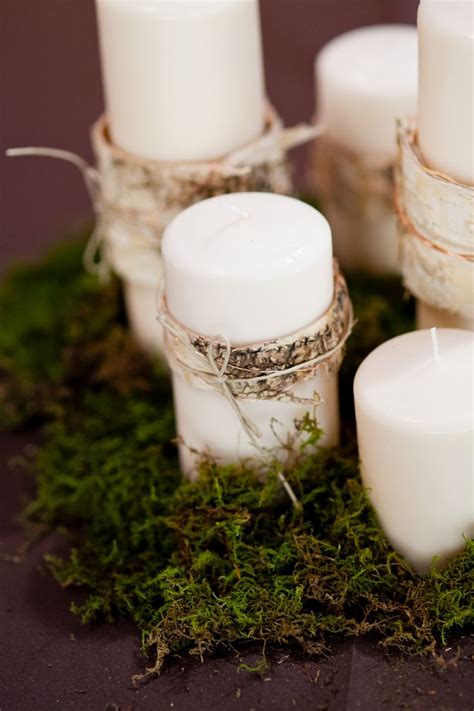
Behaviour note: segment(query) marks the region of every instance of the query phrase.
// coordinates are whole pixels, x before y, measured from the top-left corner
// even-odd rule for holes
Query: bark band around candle
[[[393,211],[393,164],[391,160],[381,161],[376,162],[372,159],[355,152],[324,135],[319,138],[314,156],[315,170],[315,180],[319,194],[327,207],[345,211],[353,219],[364,219],[368,217],[374,217],[378,211]]]
[[[399,123],[398,135],[399,151],[396,169],[396,185],[395,200],[398,216],[402,270],[405,285],[421,302],[467,318],[473,318],[472,292],[474,276],[474,224],[472,216],[472,208],[474,197],[474,188],[459,183],[441,173],[431,170],[423,162],[418,149],[415,126],[412,122]]]
[[[352,305],[345,280],[334,259],[334,297],[325,314],[298,332],[277,339],[244,346],[234,346],[222,336],[211,338],[192,332],[177,321],[169,312],[164,293],[160,298],[158,306],[158,319],[165,329],[167,356],[171,369],[183,379],[201,389],[219,392],[228,399],[247,434],[257,447],[260,434],[254,423],[243,413],[238,404],[238,400],[245,399],[270,400],[316,405],[321,401],[317,392],[312,399],[300,398],[291,391],[294,385],[314,377],[317,370],[324,366],[333,376],[337,373],[343,358],[345,344],[352,331],[353,323]]]
[[[392,272],[396,271],[396,231],[393,210],[393,162],[390,158],[378,159],[356,152],[323,134],[315,145],[313,159],[313,183],[330,222],[334,229],[335,250],[344,269],[355,270],[363,269],[377,273]]]
[[[163,230],[176,214],[192,204],[213,196],[233,192],[270,192],[282,194],[293,194],[293,184],[287,154],[288,150],[315,138],[320,132],[319,127],[303,124],[286,130],[273,107],[268,104],[264,131],[259,138],[217,160],[206,162],[175,162],[148,160],[129,154],[113,144],[110,138],[106,116],[101,118],[92,128],[92,139],[100,180],[99,224],[94,248],[105,247],[103,255],[114,266],[114,229],[123,225],[126,229],[126,249],[150,248],[159,251]]]
[[[105,278],[112,268],[122,276],[127,276],[127,251],[132,250],[150,250],[159,255],[162,233],[169,222],[184,208],[207,198],[232,192],[268,192],[289,195],[294,192],[290,166],[287,154],[289,150],[312,140],[320,135],[321,129],[318,125],[300,124],[291,128],[285,128],[275,109],[268,104],[264,131],[259,138],[217,160],[206,162],[179,162],[148,160],[132,155],[114,145],[110,138],[107,119],[104,115],[92,127],[91,138],[96,158],[96,167],[88,165],[82,158],[68,151],[39,147],[14,148],[7,151],[9,157],[26,156],[50,157],[70,162],[80,170],[91,198],[96,216],[96,225],[85,252],[84,261],[87,270]]]

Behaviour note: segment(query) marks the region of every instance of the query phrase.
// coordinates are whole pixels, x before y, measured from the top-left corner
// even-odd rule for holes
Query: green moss
[[[28,423],[32,415],[45,421],[45,439],[36,461],[37,491],[25,514],[28,521],[62,531],[72,545],[67,557],[48,560],[61,585],[82,587],[87,593],[84,603],[72,607],[86,621],[131,617],[142,632],[144,647],[151,653],[152,669],[157,671],[169,654],[179,652],[202,654],[249,640],[297,645],[308,653],[320,653],[335,638],[374,633],[383,645],[412,653],[431,653],[453,633],[473,622],[471,602],[473,542],[443,571],[421,578],[391,549],[379,528],[360,483],[354,440],[352,412],[352,378],[359,361],[381,341],[412,327],[412,305],[403,301],[399,281],[355,277],[350,284],[358,320],[341,376],[341,396],[346,442],[343,450],[314,452],[303,444],[283,465],[270,455],[268,460],[221,467],[206,459],[202,462],[199,481],[192,483],[181,480],[176,455],[172,403],[167,376],[139,355],[129,337],[116,284],[103,290],[81,272],[81,243],[64,247],[41,266],[19,270],[0,290],[0,313],[9,314],[1,341],[3,422],[13,427]],[[280,487],[278,476],[281,467],[303,505],[295,511]],[[307,442],[314,442],[321,434],[309,419],[299,424]]]

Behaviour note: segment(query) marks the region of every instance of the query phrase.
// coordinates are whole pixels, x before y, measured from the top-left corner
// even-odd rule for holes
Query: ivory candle
[[[381,25],[358,29],[344,34],[330,41],[315,58],[316,97],[318,120],[325,128],[325,134],[321,140],[321,149],[327,141],[328,148],[334,155],[332,160],[340,177],[336,182],[333,170],[319,178],[322,196],[328,191],[329,197],[323,206],[333,230],[334,250],[345,270],[364,270],[381,273],[398,271],[398,240],[395,217],[392,209],[390,172],[396,156],[396,119],[415,113],[417,96],[417,51],[416,28],[406,25]],[[325,187],[324,180],[335,183]]]
[[[334,291],[331,234],[327,221],[315,209],[293,198],[265,193],[240,193],[215,197],[192,206],[176,217],[166,229],[162,247],[167,303],[172,316],[190,330],[210,337],[217,336],[227,337],[233,345],[249,344],[290,334],[313,321],[325,312],[332,300]],[[187,445],[180,448],[182,466],[187,475],[192,475],[195,460],[188,447],[201,451],[208,449],[222,461],[234,461],[239,458],[258,454],[227,400],[219,393],[199,389],[175,374],[173,382],[178,433]],[[308,411],[308,405],[268,400],[239,400],[242,411],[255,422],[262,433],[261,445],[271,447],[294,430],[294,421]],[[339,435],[337,378],[320,369],[316,377],[295,386],[294,392],[301,397],[311,398],[316,390],[324,401],[316,410],[318,421],[324,432],[324,445],[336,445]]]
[[[474,457],[474,333],[453,329],[433,329],[405,334],[382,344],[366,358],[357,372],[354,385],[358,440],[363,480],[381,524],[394,547],[421,573],[428,572],[434,556],[445,559],[463,548],[464,538],[474,535],[474,504],[473,493]]]
[[[264,123],[264,83],[258,0],[97,0],[99,30],[106,103],[112,138],[117,145],[133,154],[150,159],[175,161],[208,160],[216,158],[256,138],[262,132]]]
[[[115,272],[122,279],[122,286],[129,327],[135,341],[142,351],[151,358],[160,358],[164,361],[163,330],[157,319],[157,300],[159,285],[162,281],[162,262],[158,251],[148,248],[134,248],[130,243],[128,228],[115,226],[113,237],[108,246],[108,256],[114,267]]]
[[[474,185],[474,0],[422,0],[418,12],[419,56],[419,83],[418,138],[420,150],[427,165],[466,185]]]
[[[328,135],[336,142],[357,153],[367,155],[384,162],[394,160],[396,152],[396,118],[414,114],[416,107],[417,85],[417,51],[416,28],[406,25],[381,25],[357,29],[341,35],[329,42],[316,57],[315,66],[318,113]]]

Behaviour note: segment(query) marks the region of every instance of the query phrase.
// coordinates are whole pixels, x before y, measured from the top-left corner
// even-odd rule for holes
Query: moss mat
[[[305,442],[281,464],[269,453],[268,460],[225,466],[203,460],[198,483],[183,482],[177,465],[172,404],[168,379],[158,366],[145,361],[129,337],[118,284],[101,288],[81,267],[83,239],[63,245],[37,266],[18,267],[0,286],[0,418],[3,428],[24,430],[40,423],[44,430],[43,442],[33,464],[37,492],[25,512],[25,520],[47,530],[60,530],[71,544],[70,554],[62,559],[49,557],[49,564],[61,586],[79,586],[87,592],[83,603],[72,607],[86,621],[131,617],[139,629],[153,670],[158,670],[169,654],[187,652],[201,655],[246,641],[297,645],[309,654],[320,654],[336,638],[375,633],[381,645],[416,654],[436,653],[450,633],[464,629],[474,618],[471,601],[473,542],[445,570],[421,579],[391,548],[379,528],[360,483],[353,425],[352,380],[359,361],[381,341],[412,328],[413,308],[396,279],[352,278],[349,283],[358,321],[341,374],[341,404],[344,438],[342,449],[311,454],[309,444],[320,436],[315,423],[308,419],[299,424]],[[280,466],[304,505],[301,511],[293,510],[277,479]]]

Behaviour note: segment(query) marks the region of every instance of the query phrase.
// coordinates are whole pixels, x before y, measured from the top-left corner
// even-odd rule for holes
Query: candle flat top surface
[[[440,432],[463,431],[474,429],[474,333],[455,329],[436,329],[437,352],[433,343],[433,336],[430,330],[418,331],[402,335],[383,344],[373,351],[364,361],[357,372],[354,386],[355,398],[361,411],[368,411],[374,416],[391,424],[395,427],[404,426]]]
[[[186,271],[229,279],[263,281],[301,271],[306,271],[310,265],[330,258],[332,252],[331,233],[327,220],[314,208],[294,198],[266,193],[240,193],[214,197],[192,206],[177,216],[167,228],[163,240],[163,253],[166,261]]]
[[[161,19],[168,20],[206,15],[225,11],[226,9],[238,6],[240,1],[249,4],[255,4],[255,0],[97,0],[100,5],[112,7],[121,12],[132,12],[149,13]]]
[[[415,27],[408,25],[380,25],[355,30],[336,37],[325,46],[316,58],[315,67],[320,80],[340,86],[362,94],[387,94],[416,95],[417,85],[417,36]]]

